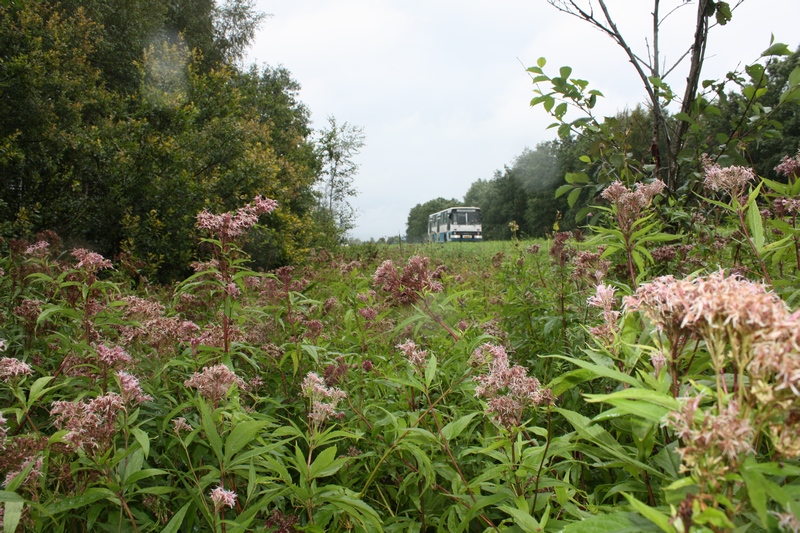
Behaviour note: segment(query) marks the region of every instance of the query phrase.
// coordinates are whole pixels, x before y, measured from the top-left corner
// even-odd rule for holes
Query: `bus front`
[[[450,214],[450,223],[449,240],[453,241],[474,242],[482,240],[482,232],[480,216],[480,209],[476,207],[465,207],[461,208],[453,208]]]

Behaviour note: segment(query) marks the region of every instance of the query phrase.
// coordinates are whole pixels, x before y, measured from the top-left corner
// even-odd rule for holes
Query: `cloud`
[[[361,192],[354,202],[361,215],[354,236],[363,239],[395,234],[404,229],[408,212],[413,206],[438,196],[461,197],[476,179],[487,179],[527,148],[555,137],[555,131],[546,129],[551,120],[541,108],[529,108],[533,86],[524,69],[545,55],[551,74],[564,64],[607,96],[596,107],[600,115],[610,115],[644,101],[644,88],[623,52],[604,34],[552,8],[543,0],[500,0],[490,3],[480,0],[259,0],[258,8],[275,16],[266,21],[249,56],[252,62],[284,65],[303,87],[300,97],[310,110],[317,126],[323,125],[328,115],[364,127],[367,143],[357,161],[361,166],[355,187]],[[719,77],[742,61],[749,62],[768,46],[770,29],[774,29],[778,41],[796,39],[796,21],[800,16],[798,0],[749,1],[744,3],[727,26],[714,29],[704,77]],[[620,27],[638,54],[647,55],[650,4],[635,9],[641,2],[610,2]],[[661,50],[668,62],[679,58],[690,41],[696,4],[690,3],[671,14],[664,26]],[[680,89],[686,70],[678,68],[667,81]],[[681,5],[679,0],[662,4]]]

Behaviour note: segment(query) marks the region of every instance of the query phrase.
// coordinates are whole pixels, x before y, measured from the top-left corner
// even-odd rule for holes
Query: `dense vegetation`
[[[0,300],[2,304],[2,468],[6,478],[2,499],[6,530],[196,531],[488,531],[725,531],[737,529],[797,531],[800,477],[798,428],[800,351],[798,313],[792,312],[800,294],[800,250],[794,225],[800,188],[800,155],[786,158],[779,167],[787,182],[760,180],[747,168],[708,166],[704,181],[707,198],[700,208],[683,213],[695,229],[682,235],[662,233],[661,214],[677,212],[665,200],[661,181],[631,190],[616,181],[602,194],[604,222],[587,241],[581,233],[558,232],[551,241],[349,248],[346,255],[317,254],[306,266],[284,267],[267,274],[251,271],[240,243],[258,222],[281,208],[261,196],[235,211],[217,215],[203,210],[194,220],[209,256],[194,266],[196,273],[174,287],[148,285],[126,268],[85,249],[63,249],[55,233],[42,233],[35,242],[14,241],[0,261]]]
[[[106,2],[1,1],[0,6],[2,136],[0,140],[0,465],[2,531],[231,532],[411,531],[638,532],[800,531],[800,153],[795,139],[800,93],[799,55],[776,43],[754,64],[682,102],[679,114],[664,115],[674,94],[659,76],[643,77],[655,100],[654,106],[598,121],[590,112],[599,94],[564,66],[552,77],[543,58],[533,68],[537,104],[553,116],[560,139],[536,146],[491,180],[476,182],[463,202],[482,206],[487,233],[501,242],[336,247],[353,218],[345,200],[352,194],[353,156],[364,145],[361,129],[335,120],[314,138],[295,82],[284,69],[243,70],[235,65],[260,20],[246,0],[125,1],[126,13]],[[731,18],[727,2],[700,2],[700,26]],[[409,219],[409,236],[430,211],[458,201],[439,198],[416,207]],[[564,216],[542,213],[554,195]],[[567,10],[578,2],[549,1]],[[588,113],[573,120],[569,106]],[[547,239],[520,239],[542,231]]]
[[[279,201],[283,208],[251,234],[252,255],[259,266],[271,268],[299,259],[312,247],[337,244],[353,224],[346,200],[352,189],[351,146],[362,142],[354,128],[344,129],[331,117],[330,127],[315,135],[310,126],[309,110],[296,99],[300,86],[283,67],[241,68],[238,62],[261,19],[248,0],[229,0],[219,5],[211,0],[184,0],[173,2],[130,0],[123,1],[21,1],[0,9],[0,76],[0,236],[31,239],[38,231],[57,229],[65,241],[94,249],[110,257],[124,257],[150,278],[168,282],[186,276],[188,264],[196,258],[194,215],[205,208],[221,211],[237,208],[258,193]],[[324,181],[325,195],[316,193]]]

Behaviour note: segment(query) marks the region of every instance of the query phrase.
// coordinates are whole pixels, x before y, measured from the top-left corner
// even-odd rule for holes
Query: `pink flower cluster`
[[[246,383],[223,364],[219,364],[211,367],[206,367],[200,372],[194,373],[191,378],[183,382],[185,386],[191,388],[196,388],[201,395],[207,399],[215,406],[223,399],[225,398],[233,385],[237,385],[241,389],[246,389]]]
[[[615,309],[616,305],[616,301],[615,294],[616,290],[613,286],[602,284],[597,285],[595,294],[587,299],[587,305],[598,308],[602,310],[603,322],[600,326],[590,328],[590,332],[597,338],[603,342],[603,345],[609,347],[613,345],[619,329],[618,318],[619,320],[619,311]]]
[[[130,355],[120,346],[109,348],[101,344],[96,349],[98,361],[108,368],[113,368],[129,366],[133,361]]]
[[[235,504],[237,497],[236,493],[230,490],[224,489],[221,485],[211,491],[210,496],[215,508],[215,512],[219,512],[224,507],[233,508]]]
[[[140,386],[138,378],[130,374],[120,370],[117,375],[120,385],[121,394],[124,402],[129,405],[135,405],[147,401],[152,401],[152,397],[144,393]]]
[[[116,421],[119,413],[124,410],[124,401],[121,395],[111,392],[88,401],[55,401],[49,414],[56,415],[55,426],[59,429],[67,429],[68,433],[62,439],[77,449],[82,449],[88,452],[93,451],[103,452],[109,448],[113,437],[116,433]]]
[[[427,364],[427,358],[428,354],[427,350],[417,349],[417,344],[409,339],[405,343],[397,345],[396,348],[400,350],[405,356],[409,362],[415,369],[420,374]]]
[[[39,241],[34,244],[27,247],[24,254],[29,256],[41,258],[45,257],[48,253],[50,245],[50,243],[46,241]]]
[[[302,394],[311,401],[311,410],[309,417],[315,427],[319,427],[324,422],[332,417],[337,416],[335,409],[339,401],[346,397],[346,393],[340,389],[335,387],[328,387],[320,376],[313,372],[309,372],[304,379],[301,388]]]
[[[716,192],[724,192],[737,199],[743,195],[749,182],[755,181],[756,176],[751,168],[740,166],[732,166],[723,168],[706,158],[704,162],[705,177],[704,178],[704,187],[709,190]]]
[[[553,403],[553,396],[549,389],[542,388],[538,378],[527,376],[528,369],[518,365],[510,366],[507,353],[502,347],[486,343],[473,353],[473,360],[480,364],[486,363],[488,355],[488,373],[480,375],[474,378],[478,385],[475,390],[477,397],[487,398],[487,406],[486,413],[492,417],[492,421],[508,430],[521,425],[524,412],[526,408]]]
[[[0,358],[0,381],[8,382],[10,379],[32,374],[32,368],[26,363],[14,358],[2,357],[4,358]]]
[[[652,200],[664,190],[665,186],[663,181],[657,179],[648,184],[637,183],[635,189],[631,190],[618,180],[614,182],[602,192],[601,197],[614,205],[616,209],[616,214],[620,228],[623,233],[628,233],[631,229],[634,222],[639,219],[642,211],[651,204]]]
[[[196,228],[205,229],[225,242],[242,235],[256,224],[260,215],[272,212],[278,207],[278,203],[273,200],[264,198],[259,195],[254,198],[253,202],[244,206],[233,212],[227,212],[219,215],[215,215],[205,210],[197,214]]]
[[[75,248],[70,254],[79,261],[75,269],[84,270],[90,273],[95,273],[103,269],[113,268],[110,260],[106,259],[100,254],[81,248]]]
[[[785,176],[791,179],[795,179],[800,178],[800,149],[794,157],[785,156],[782,158],[781,163],[774,168],[776,172]]]
[[[440,279],[445,267],[441,266],[434,269],[430,269],[430,258],[416,255],[410,258],[399,275],[391,260],[384,261],[378,268],[372,278],[373,283],[385,292],[389,293],[389,297],[401,304],[417,302],[425,292],[441,292],[443,288]]]
[[[677,449],[682,459],[682,470],[693,472],[701,482],[714,485],[725,476],[726,472],[735,468],[744,455],[752,451],[752,443],[755,432],[748,418],[742,417],[738,405],[733,400],[716,415],[709,410],[697,412],[703,396],[696,396],[685,401],[680,411],[669,413],[666,424],[675,430],[677,435],[685,445]]]

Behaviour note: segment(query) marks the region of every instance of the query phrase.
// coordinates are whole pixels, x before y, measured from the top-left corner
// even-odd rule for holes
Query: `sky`
[[[535,65],[539,56],[547,59],[545,72],[555,76],[562,65],[573,67],[572,77],[582,78],[604,94],[595,111],[605,117],[645,101],[644,88],[622,50],[601,32],[539,0],[256,0],[256,10],[269,15],[262,23],[245,63],[285,67],[302,87],[299,98],[310,110],[314,129],[325,128],[329,116],[364,129],[365,145],[355,159],[360,168],[353,182],[359,194],[350,200],[359,215],[350,237],[365,240],[405,234],[408,212],[416,205],[438,197],[462,199],[473,182],[491,177],[527,149],[557,137],[542,106],[530,108],[534,87],[526,68]],[[715,79],[755,61],[770,44],[771,36],[795,49],[800,43],[800,0],[747,0],[736,9],[728,25],[713,27],[701,79]],[[677,6],[661,27],[661,62],[669,66],[687,50],[691,41],[696,5],[679,0],[662,0],[662,14]],[[653,3],[645,0],[607,0],[612,16],[634,50],[646,57]],[[665,79],[676,90],[681,88],[689,66],[684,61]]]

